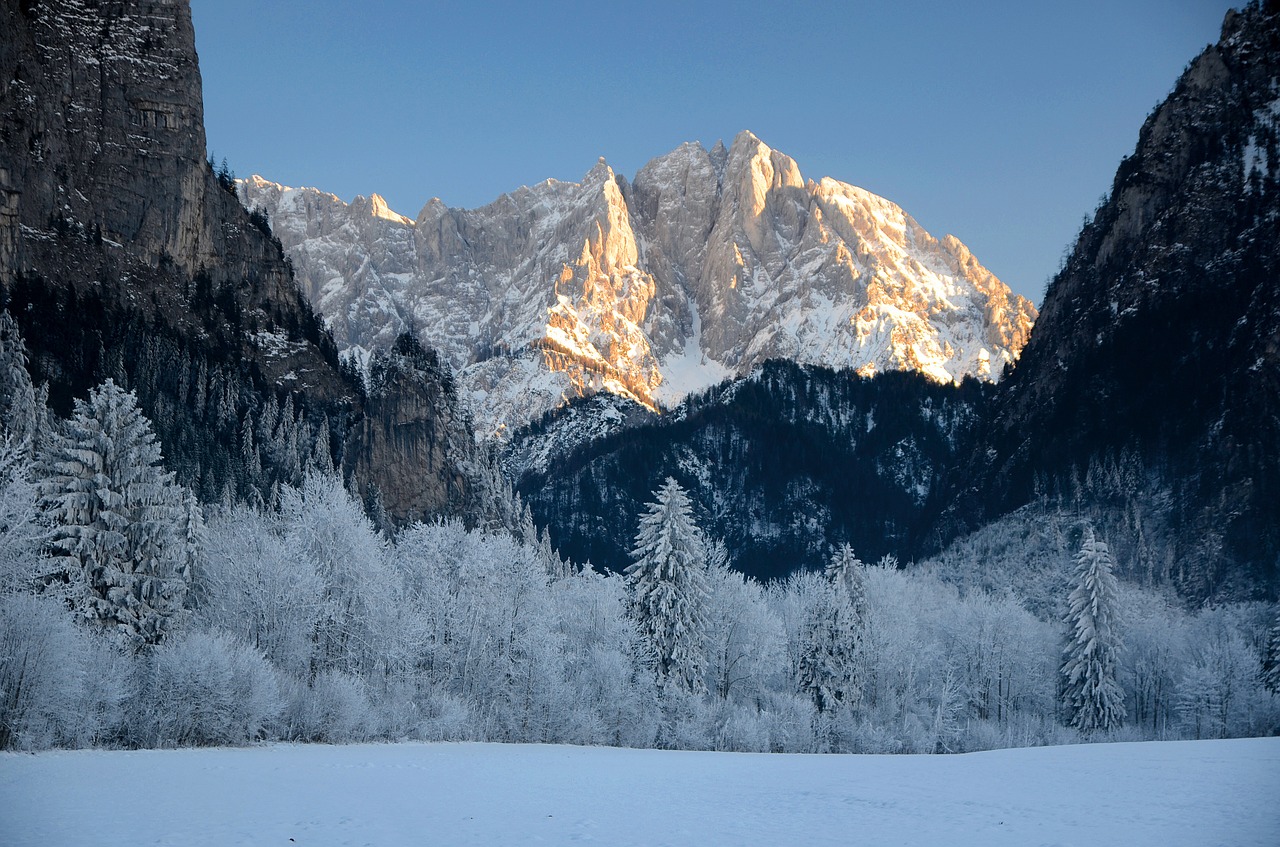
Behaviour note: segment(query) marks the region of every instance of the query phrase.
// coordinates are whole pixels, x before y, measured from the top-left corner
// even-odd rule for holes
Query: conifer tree
[[[860,625],[865,618],[866,606],[866,593],[865,580],[863,572],[864,564],[857,558],[849,544],[843,543],[837,549],[828,563],[826,571],[828,577],[841,591],[853,613],[854,621]]]
[[[704,687],[707,580],[703,538],[692,516],[689,499],[679,484],[670,476],[658,489],[641,517],[631,565],[625,570],[631,591],[631,613],[651,651],[659,685],[700,694]]]
[[[1269,633],[1263,663],[1262,679],[1265,687],[1274,694],[1280,694],[1280,610],[1278,610]]]
[[[1126,716],[1123,693],[1117,682],[1117,657],[1121,644],[1116,622],[1117,582],[1113,572],[1114,564],[1107,545],[1095,537],[1092,527],[1086,525],[1071,584],[1066,617],[1066,644],[1060,672],[1063,685],[1062,695],[1069,725],[1083,731],[1107,730],[1120,726]]]
[[[801,692],[809,697],[818,713],[827,713],[833,711],[846,700],[846,686],[851,667],[840,608],[842,604],[834,587],[828,583],[822,583],[817,594],[805,610],[803,621],[801,649],[796,670],[798,686]]]
[[[16,323],[6,310],[0,313],[0,424],[15,444],[31,456],[38,447],[40,438],[48,427],[48,415],[43,391],[34,389],[27,370],[27,350]]]
[[[836,550],[826,568],[826,580],[819,581],[806,603],[803,622],[801,651],[798,658],[797,681],[801,692],[808,695],[818,713],[830,713],[845,704],[852,704],[859,699],[856,656],[862,640],[866,603],[862,564],[846,543]]]
[[[160,465],[161,450],[148,420],[139,410],[135,396],[108,380],[76,404],[73,417],[45,451],[44,463],[49,475],[42,483],[42,499],[52,526],[51,543],[61,554],[61,567],[74,607],[86,620],[121,634],[134,644],[158,644],[182,611],[190,565],[200,530],[194,502]]]

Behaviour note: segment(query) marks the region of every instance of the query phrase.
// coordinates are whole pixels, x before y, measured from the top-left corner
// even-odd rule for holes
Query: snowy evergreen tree
[[[856,618],[842,587],[829,580],[815,579],[810,591],[804,591],[799,655],[796,670],[796,680],[801,693],[809,697],[818,713],[828,713],[856,699],[854,654],[859,640]]]
[[[659,684],[688,692],[702,692],[704,685],[707,581],[703,538],[692,516],[689,499],[679,484],[670,476],[660,487],[641,518],[631,565],[625,571],[631,591],[631,611],[651,652]]]
[[[1116,619],[1118,585],[1113,572],[1114,564],[1107,545],[1095,537],[1092,527],[1086,525],[1068,597],[1068,610],[1064,620],[1067,629],[1064,659],[1060,670],[1063,686],[1063,704],[1067,710],[1068,724],[1082,731],[1107,730],[1120,726],[1126,717],[1123,692],[1117,681],[1117,655],[1121,645]]]
[[[7,311],[0,312],[0,429],[4,430],[14,443],[30,455],[37,449],[42,435],[49,428],[49,419],[43,390],[35,390],[28,374],[26,348],[16,323]]]
[[[1280,694],[1280,611],[1278,611],[1269,632],[1263,663],[1262,678],[1265,688],[1274,694]]]
[[[52,526],[52,546],[61,552],[61,569],[77,612],[94,624],[123,634],[134,643],[159,643],[183,608],[194,540],[199,535],[186,493],[160,465],[161,449],[134,396],[109,380],[91,392],[87,401],[78,401],[64,433],[52,438],[43,458],[49,475],[42,483],[42,500]]]
[[[46,535],[38,506],[38,495],[33,462],[26,449],[26,442],[15,439],[0,426],[0,596],[16,590],[28,590],[34,587],[42,561],[38,554]]]
[[[851,547],[846,543],[837,548],[827,566],[826,572],[829,579],[836,585],[848,603],[853,614],[855,623],[859,624],[865,619],[866,607],[866,590],[863,570],[864,566],[854,553]]]

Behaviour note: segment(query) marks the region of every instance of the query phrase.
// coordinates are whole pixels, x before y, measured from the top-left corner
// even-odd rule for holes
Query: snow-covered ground
[[[491,744],[409,744],[122,752],[66,752],[0,755],[0,843],[14,847],[73,845],[493,845],[588,842],[610,845],[764,844],[969,845],[1197,845],[1280,845],[1280,738],[1217,741],[1108,744],[1009,750],[953,756],[764,755]]]

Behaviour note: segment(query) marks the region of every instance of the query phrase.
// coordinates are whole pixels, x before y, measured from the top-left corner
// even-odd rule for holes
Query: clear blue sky
[[[1145,115],[1168,93],[1186,64],[1217,35],[1229,3],[1212,0],[944,3],[892,0],[829,2],[511,2],[404,0],[192,0],[202,70],[209,149],[242,176],[257,173],[284,184],[315,186],[343,197],[380,192],[395,210],[413,217],[432,195],[454,206],[481,206],[507,191],[548,178],[577,180],[601,157],[630,178],[645,162],[690,139],[711,145],[746,128],[797,160],[805,177],[833,176],[895,200],[936,236],[953,233],[1012,288],[1038,302],[1064,248],[1109,185],[1119,160],[1132,150]]]

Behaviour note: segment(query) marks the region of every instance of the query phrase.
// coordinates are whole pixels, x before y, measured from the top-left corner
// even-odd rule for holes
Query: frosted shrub
[[[426,692],[419,701],[419,709],[421,716],[419,727],[420,736],[423,740],[438,741],[461,741],[471,737],[472,718],[468,706],[463,700],[444,691],[435,690]]]
[[[327,671],[320,674],[310,686],[298,685],[291,692],[286,714],[290,737],[296,740],[317,742],[346,743],[365,740],[370,736],[374,721],[373,709],[363,680],[355,676],[337,671]]]
[[[138,696],[139,740],[149,746],[193,746],[242,744],[262,739],[277,725],[283,704],[277,672],[258,651],[241,645],[225,634],[190,632],[154,650],[146,664],[145,677]]]
[[[120,681],[109,676],[100,680],[95,675],[114,670],[111,662],[98,663],[99,648],[86,633],[75,626],[59,603],[49,598],[18,595],[0,598],[0,749],[41,749],[56,746],[81,746],[97,742],[105,729],[104,720],[114,714],[124,689]]]
[[[771,723],[768,714],[751,706],[720,701],[712,704],[712,749],[722,751],[745,752],[769,752],[772,746]]]
[[[767,739],[766,752],[804,752],[811,748],[811,737],[809,730],[812,713],[812,705],[803,696],[780,691],[771,691],[760,697],[758,719]]]

